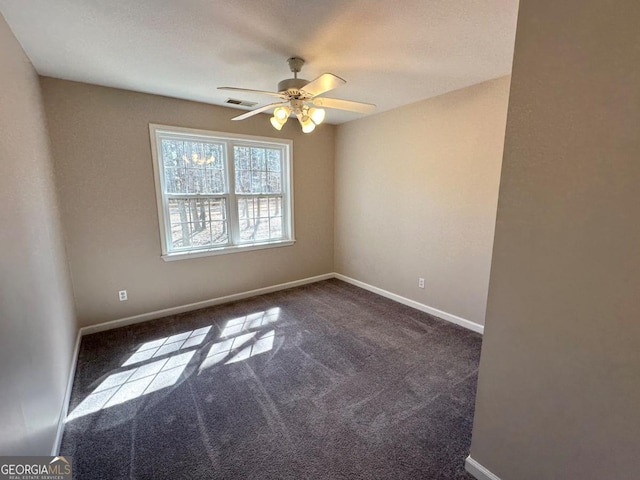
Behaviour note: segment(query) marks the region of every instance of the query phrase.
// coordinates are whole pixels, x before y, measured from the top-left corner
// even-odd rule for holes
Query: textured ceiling
[[[273,91],[280,80],[292,77],[285,59],[295,54],[307,60],[299,76],[310,80],[325,72],[335,73],[349,82],[325,96],[377,104],[380,112],[511,73],[518,0],[405,0],[401,1],[285,0],[0,0],[0,10],[37,70],[42,75],[222,105],[228,97],[254,101],[260,105],[272,102],[270,97],[215,90],[220,85]],[[362,117],[357,114],[328,110],[327,122],[340,123]]]

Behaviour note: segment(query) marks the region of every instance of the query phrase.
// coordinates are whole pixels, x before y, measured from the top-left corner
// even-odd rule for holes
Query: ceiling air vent
[[[235,105],[243,106],[248,107],[252,107],[258,104],[256,103],[258,102],[253,102],[235,99],[231,98],[227,98],[226,102],[224,103]]]

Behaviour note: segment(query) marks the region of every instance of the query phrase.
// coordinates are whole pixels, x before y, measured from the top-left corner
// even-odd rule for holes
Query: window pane
[[[250,162],[251,148],[249,147],[234,147],[234,152],[235,168],[243,170],[251,170],[251,160]]]
[[[251,184],[251,193],[265,193],[266,189],[265,187],[266,181],[266,172],[260,171],[252,170],[251,175],[252,173]]]
[[[278,193],[282,193],[282,151],[278,149],[274,149],[258,147],[246,147],[234,146],[234,159],[236,183],[235,189],[236,193],[251,193],[255,194]]]
[[[270,193],[281,193],[282,189],[281,188],[281,172],[268,172],[267,177],[267,191]]]
[[[267,149],[267,169],[272,172],[281,172],[281,161],[282,163],[281,155],[281,151],[273,149]]]
[[[165,193],[190,193],[213,194],[226,193],[226,187],[223,155],[224,149],[222,144],[217,143],[162,139],[162,160],[164,168],[165,186]]]
[[[266,171],[266,160],[265,149],[261,148],[251,148],[251,169],[254,171]]]
[[[275,217],[280,217],[282,214],[282,198],[280,197],[272,197],[270,198],[269,199],[269,206],[270,216]]]
[[[272,218],[270,224],[270,234],[271,238],[280,238],[283,236],[282,233],[282,220],[279,216],[278,218]]]
[[[243,243],[254,241],[257,242],[283,238],[282,227],[282,197],[275,197],[257,196],[255,197],[243,197],[238,199],[238,212],[240,224],[240,236]]]
[[[237,193],[251,193],[251,172],[248,170],[236,170],[236,184],[235,188]]]
[[[219,246],[228,244],[228,225],[226,215],[226,202],[224,198],[184,199],[169,199],[171,238],[172,250],[205,248],[209,246]]]

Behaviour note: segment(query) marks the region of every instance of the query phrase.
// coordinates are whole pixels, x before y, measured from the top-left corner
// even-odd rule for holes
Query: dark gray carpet
[[[388,479],[409,478],[432,479],[472,479],[464,471],[464,460],[469,451],[481,336],[338,280],[330,280],[280,292],[83,337],[61,454],[73,456],[76,479],[208,479],[217,478],[304,479]]]

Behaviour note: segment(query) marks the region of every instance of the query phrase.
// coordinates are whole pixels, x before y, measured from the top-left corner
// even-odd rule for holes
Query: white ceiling
[[[42,75],[222,105],[228,97],[256,101],[261,105],[273,102],[270,97],[215,90],[220,85],[274,91],[279,80],[292,77],[285,59],[295,55],[307,60],[299,77],[311,80],[323,72],[335,73],[349,82],[325,96],[377,104],[380,112],[511,73],[518,0],[128,0],[0,0],[0,10],[37,70]],[[327,122],[340,123],[362,117],[356,114],[334,110],[327,112]]]

